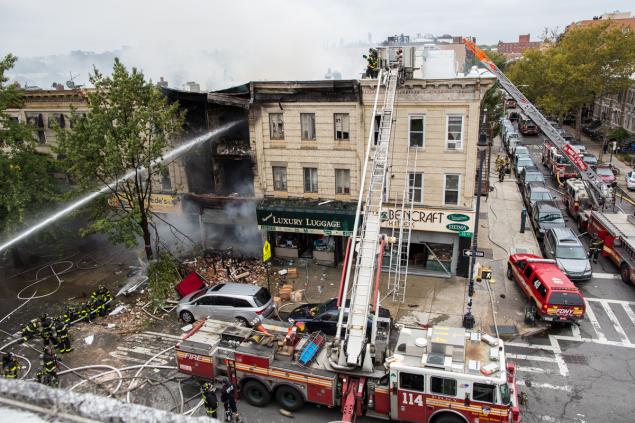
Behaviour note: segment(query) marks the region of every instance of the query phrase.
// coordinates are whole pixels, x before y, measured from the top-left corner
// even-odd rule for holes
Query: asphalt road
[[[598,263],[593,265],[593,277],[590,281],[577,284],[587,301],[587,315],[580,326],[554,326],[547,332],[529,339],[515,340],[508,344],[507,353],[510,359],[516,361],[519,371],[518,376],[521,387],[529,396],[528,406],[523,410],[523,420],[527,422],[571,422],[580,423],[603,422],[634,422],[632,396],[635,379],[635,288],[622,282],[613,263],[602,256]],[[523,138],[523,144],[528,146],[538,168],[542,170],[548,185],[558,194],[557,184],[541,163],[542,136],[528,136]],[[617,207],[630,214],[635,210],[630,203],[618,201]],[[570,218],[567,224],[579,235],[574,221]],[[584,235],[580,238],[588,248],[588,236]]]

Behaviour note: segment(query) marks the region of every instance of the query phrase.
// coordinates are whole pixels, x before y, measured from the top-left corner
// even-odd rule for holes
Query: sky
[[[534,0],[530,1],[496,0],[390,1],[368,0],[177,0],[59,0],[55,2],[40,0],[0,0],[0,55],[12,52],[24,60],[39,57],[59,67],[74,67],[63,71],[77,74],[86,82],[89,69],[70,60],[59,64],[59,57],[78,50],[99,53],[110,52],[121,57],[125,63],[142,68],[147,75],[155,80],[162,76],[183,82],[192,79],[211,89],[253,80],[278,79],[315,79],[323,77],[328,68],[339,70],[345,78],[356,78],[362,71],[361,48],[352,47],[357,41],[367,42],[370,33],[375,44],[388,35],[426,33],[476,36],[479,43],[493,44],[499,41],[515,41],[520,33],[530,33],[536,40],[546,27],[563,29],[569,23],[616,10],[635,12],[635,2],[619,0]],[[28,71],[15,69],[34,80],[45,79],[31,63]],[[106,66],[96,58],[97,65]]]

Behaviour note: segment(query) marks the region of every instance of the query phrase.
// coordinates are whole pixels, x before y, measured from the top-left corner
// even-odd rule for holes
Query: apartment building
[[[365,79],[360,81],[328,81],[251,83],[252,98],[249,113],[250,144],[255,156],[254,192],[261,200],[257,208],[258,225],[272,244],[275,255],[288,258],[307,257],[326,263],[337,263],[345,252],[347,238],[351,235],[368,137],[374,142],[379,116],[372,116],[376,87],[376,80]],[[480,102],[485,92],[494,82],[494,78],[473,73],[442,79],[408,79],[397,91],[392,138],[389,156],[390,164],[384,198],[385,219],[382,225],[385,233],[391,234],[398,230],[401,213],[405,215],[405,225],[411,228],[410,272],[446,276],[467,274],[467,258],[462,257],[461,250],[469,247],[475,219],[474,182],[479,124]],[[402,208],[404,196],[407,204]]]
[[[622,127],[631,133],[635,133],[635,78],[629,88],[617,94],[609,95],[605,95],[597,98],[594,103],[593,110],[593,115],[595,119],[600,119],[609,127],[613,128]]]

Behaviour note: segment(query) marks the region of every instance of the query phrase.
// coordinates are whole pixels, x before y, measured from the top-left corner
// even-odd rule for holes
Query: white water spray
[[[27,237],[74,210],[90,202],[97,197],[111,190],[114,190],[118,183],[129,179],[135,175],[137,170],[131,170],[127,173],[113,182],[97,191],[89,194],[85,196],[33,226],[14,237],[0,246],[0,251],[2,251],[19,241]],[[236,121],[224,125],[195,138],[171,150],[161,157],[152,161],[149,167],[153,167],[160,163],[177,157],[184,153],[196,145],[207,141],[232,128],[240,122]],[[146,169],[141,166],[138,170],[142,171]]]

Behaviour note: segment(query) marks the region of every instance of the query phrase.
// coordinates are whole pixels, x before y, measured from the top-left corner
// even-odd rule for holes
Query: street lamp
[[[466,305],[466,312],[463,317],[463,327],[467,329],[472,329],[475,325],[475,319],[472,313],[473,297],[475,292],[474,287],[474,272],[478,243],[478,232],[480,220],[480,205],[483,175],[484,161],[488,145],[487,138],[485,131],[487,118],[486,109],[484,109],[483,119],[479,136],[479,140],[477,144],[477,149],[479,166],[478,173],[475,225],[473,235],[469,271],[468,294],[468,301]]]

